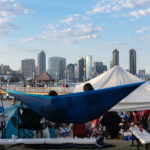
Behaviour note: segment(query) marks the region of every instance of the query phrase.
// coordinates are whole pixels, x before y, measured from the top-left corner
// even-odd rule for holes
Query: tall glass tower
[[[115,65],[119,65],[119,51],[116,49],[114,49],[113,54],[112,67],[117,66]]]
[[[46,55],[44,51],[40,51],[42,52],[38,53],[37,62],[37,75],[41,75],[42,73],[46,71]]]
[[[57,80],[64,79],[66,75],[66,59],[61,57],[50,57],[48,61],[48,72],[52,78]]]
[[[68,64],[67,67],[67,79],[71,80],[75,80],[75,68],[74,64]]]
[[[24,76],[25,79],[29,78],[34,79],[35,73],[35,60],[33,59],[25,59],[21,61],[21,71]]]
[[[86,80],[92,79],[92,64],[93,60],[92,62],[92,57],[90,54],[89,56],[85,56],[85,60],[86,68],[85,67],[86,71]]]
[[[136,75],[136,51],[134,49],[130,49],[129,52],[129,63],[130,73],[133,73],[131,74]]]
[[[85,65],[85,61],[84,57],[79,57],[77,60],[77,71],[78,77],[78,81],[82,82],[86,80],[86,74]]]

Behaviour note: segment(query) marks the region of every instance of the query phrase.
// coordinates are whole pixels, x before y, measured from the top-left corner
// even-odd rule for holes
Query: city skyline
[[[5,65],[0,65],[0,74],[3,75],[10,75],[14,76],[19,75],[21,75],[17,77],[21,78],[24,76],[25,79],[30,79],[36,77],[40,75],[44,72],[46,71],[53,78],[51,79],[60,80],[67,79],[77,81],[86,81],[91,79],[101,74],[108,69],[106,65],[102,62],[93,62],[93,58],[92,55],[79,57],[77,58],[76,63],[72,63],[66,64],[66,58],[60,57],[49,57],[48,60],[48,65],[46,69],[45,67],[46,55],[43,49],[41,52],[37,54],[37,60],[33,59],[27,59],[21,60],[21,70],[16,72],[9,67],[11,66]],[[129,69],[127,69],[128,72],[141,78],[148,78],[150,74],[149,75],[147,74],[145,69],[138,70],[138,73],[136,73],[136,52],[134,49],[130,49],[129,52]],[[117,65],[119,65],[119,51],[115,48],[112,52],[112,58],[113,66],[111,66],[111,68]],[[41,66],[41,72],[39,75],[39,67],[37,66]],[[36,62],[38,63],[36,65],[35,61]]]
[[[90,66],[94,67],[95,63],[98,62],[102,63],[101,66],[104,62],[99,61],[95,61],[93,60],[93,56],[91,55],[77,57],[75,62],[66,63],[67,61],[68,60],[64,57],[52,56],[51,57],[47,56],[44,50],[41,50],[38,54],[37,52],[37,57],[36,59],[32,58],[28,58],[21,60],[21,63],[20,70],[13,70],[16,71],[21,71],[22,73],[22,61],[27,60],[34,60],[35,62],[35,66],[36,70],[35,74],[38,75],[39,75],[44,72],[46,71],[47,72],[51,74],[49,69],[51,68],[49,64],[49,60],[52,58],[65,59],[66,68],[63,70],[66,71],[67,67],[67,65],[72,64],[76,64],[78,63],[78,59],[83,58],[84,60],[84,65],[85,63],[84,67],[88,68],[89,64],[87,63],[90,63]],[[118,65],[120,66],[119,62],[120,60],[120,55],[118,50],[116,49],[115,48],[112,52],[112,60],[110,62],[110,66],[109,68],[106,64],[107,69],[110,69],[116,65]],[[136,59],[137,60],[136,52],[137,51],[133,49],[133,48],[128,51],[129,55],[129,62],[128,60],[129,67],[125,70],[129,70],[130,73],[135,74],[137,73],[135,72],[137,71],[134,71],[135,73],[132,73],[131,68],[131,63],[132,65],[134,64],[130,62],[132,61],[132,62],[136,63]],[[10,65],[1,64],[1,66],[6,66],[8,68],[9,66],[9,69],[6,70],[8,70],[12,69]],[[39,63],[41,61],[40,65],[42,66],[40,67],[44,67],[39,74]],[[85,76],[87,77],[89,73],[90,77],[92,74],[92,69],[90,72],[90,73],[85,72]],[[134,51],[135,55],[133,60],[133,57],[131,57],[132,51]],[[147,74],[147,72],[145,68],[141,69],[138,70],[145,70]],[[137,70],[137,68],[136,64],[135,65],[134,69]],[[105,64],[104,67],[105,69]],[[87,72],[87,69],[86,70]]]
[[[120,64],[124,69],[128,69],[128,53],[129,49],[134,48],[137,53],[137,70],[142,69],[146,69],[148,73],[150,72],[149,63],[150,51],[149,53],[150,41],[150,28],[149,21],[150,9],[149,10],[150,0],[138,0],[140,1],[132,0],[111,0],[105,1],[93,0],[73,1],[63,0],[62,4],[59,0],[49,2],[49,0],[35,0],[37,1],[30,0],[26,1],[20,0],[4,0],[0,2],[1,7],[0,10],[0,49],[1,57],[0,64],[11,65],[11,69],[17,70],[19,69],[21,60],[31,58],[36,59],[37,53],[44,49],[46,54],[50,57],[55,56],[67,58],[67,64],[76,62],[76,58],[80,56],[92,55],[94,61],[101,61],[108,66],[112,58],[111,51],[116,48],[119,50]]]

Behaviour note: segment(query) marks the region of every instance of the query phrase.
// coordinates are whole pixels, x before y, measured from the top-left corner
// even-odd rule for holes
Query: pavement
[[[110,144],[114,145],[114,147],[104,148],[104,150],[137,150],[136,142],[134,142],[135,144],[135,146],[131,146],[131,141],[118,140],[114,139],[105,139],[104,142]],[[5,145],[5,149],[12,150],[36,150],[34,149],[33,149],[24,145],[10,145],[12,146],[8,145]],[[140,146],[140,150],[144,150],[145,149],[144,146]]]

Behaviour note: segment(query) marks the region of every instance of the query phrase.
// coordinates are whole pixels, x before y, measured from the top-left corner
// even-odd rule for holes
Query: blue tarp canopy
[[[135,83],[131,84],[108,88],[96,90],[85,92],[74,93],[70,94],[55,96],[56,97],[40,95],[29,94],[25,93],[6,90],[10,95],[12,95],[25,104],[33,110],[41,115],[47,119],[51,121],[57,122],[74,123],[81,123],[89,121],[94,119],[98,117],[108,110],[128,95],[134,90],[142,84],[145,82],[138,82],[140,83]]]

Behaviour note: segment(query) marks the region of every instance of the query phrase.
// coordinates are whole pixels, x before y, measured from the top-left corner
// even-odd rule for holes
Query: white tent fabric
[[[124,70],[120,67],[118,66],[116,66],[106,72],[87,82],[80,84],[76,86],[74,92],[76,92],[83,91],[83,87],[86,83],[90,83],[94,88],[95,89],[101,89],[115,86],[128,84],[133,83],[140,82],[141,80],[135,76]],[[112,110],[119,110],[121,111],[126,110],[124,111],[131,110],[139,110],[150,109],[150,84],[146,83],[144,84],[138,88],[125,98],[112,108]]]

